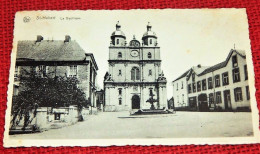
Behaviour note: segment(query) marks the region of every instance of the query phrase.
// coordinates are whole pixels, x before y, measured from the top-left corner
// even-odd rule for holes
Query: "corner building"
[[[18,41],[17,50],[16,63],[14,77],[14,83],[13,94],[15,98],[18,94],[24,87],[20,86],[20,77],[28,76],[28,73],[36,73],[36,75],[43,78],[48,77],[53,78],[57,76],[70,78],[73,77],[77,78],[79,82],[78,86],[85,94],[89,104],[85,104],[93,107],[97,107],[96,100],[96,95],[97,83],[96,83],[98,67],[93,54],[91,53],[86,53],[80,46],[77,41],[71,39],[70,35],[66,35],[64,40],[44,40],[43,36],[38,35],[36,40],[26,40]]]
[[[121,30],[121,26],[118,22],[116,25],[116,31],[113,32],[111,36],[111,41],[109,49],[109,70],[106,74],[104,78],[105,102],[104,111],[121,111],[126,110],[149,109],[151,108],[151,104],[146,101],[152,97],[155,100],[154,105],[156,109],[167,108],[167,99],[166,84],[167,82],[161,69],[160,47],[158,46],[156,34],[151,30],[152,26],[148,23],[147,27],[147,31],[143,35],[142,40],[142,44],[134,38],[129,42],[129,46],[127,42],[125,34]]]

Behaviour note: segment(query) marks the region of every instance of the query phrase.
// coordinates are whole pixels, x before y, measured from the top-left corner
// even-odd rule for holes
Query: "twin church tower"
[[[104,110],[107,111],[120,111],[125,110],[148,109],[152,107],[150,102],[154,102],[153,108],[158,109],[167,108],[167,102],[166,79],[161,68],[160,47],[158,46],[156,34],[151,30],[152,26],[148,23],[147,30],[143,35],[141,44],[135,37],[128,43],[126,42],[126,38],[125,34],[121,30],[121,26],[118,21],[116,25],[116,30],[112,33],[111,38],[111,42],[109,48],[109,70],[106,74],[104,78],[105,103]]]

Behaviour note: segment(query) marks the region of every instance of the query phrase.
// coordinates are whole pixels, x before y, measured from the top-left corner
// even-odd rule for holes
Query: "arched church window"
[[[135,67],[133,67],[131,71],[131,80],[140,80],[140,73],[139,68]]]
[[[152,44],[152,39],[150,39],[150,44]]]
[[[119,44],[119,39],[117,39],[117,44]]]
[[[118,54],[118,58],[122,58],[122,53],[120,51]]]
[[[152,56],[150,52],[148,54],[148,58],[152,58]]]

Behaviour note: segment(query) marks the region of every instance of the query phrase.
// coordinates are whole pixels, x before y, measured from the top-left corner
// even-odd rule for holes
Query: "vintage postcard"
[[[259,117],[255,95],[254,72],[250,44],[247,15],[245,9],[160,9],[154,10],[99,10],[77,11],[24,11],[16,13],[13,45],[8,92],[8,107],[6,113],[4,141],[4,147],[57,146],[99,146],[122,145],[175,145],[198,144],[247,144],[260,142],[259,127]]]

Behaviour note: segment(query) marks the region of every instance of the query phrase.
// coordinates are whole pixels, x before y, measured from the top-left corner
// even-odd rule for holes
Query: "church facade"
[[[104,78],[105,101],[104,108],[105,111],[121,111],[126,110],[151,109],[160,109],[167,108],[167,102],[166,79],[161,68],[160,47],[158,46],[156,34],[151,30],[152,26],[148,23],[147,30],[143,35],[141,44],[134,36],[128,45],[125,34],[121,30],[121,26],[118,22],[116,25],[116,31],[113,32],[111,36],[111,41],[109,49],[109,58],[108,62],[109,66],[109,69]]]

